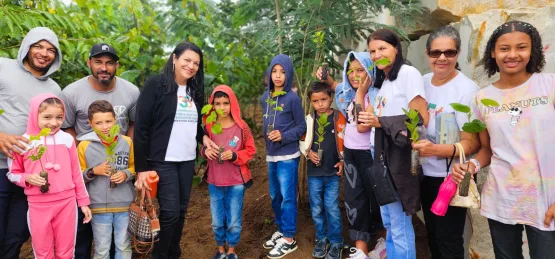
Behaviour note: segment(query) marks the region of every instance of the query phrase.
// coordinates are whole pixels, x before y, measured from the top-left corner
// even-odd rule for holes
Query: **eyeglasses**
[[[451,58],[456,56],[458,54],[458,50],[455,50],[451,49],[449,50],[444,51],[438,50],[434,50],[428,51],[428,56],[432,57],[433,58],[439,58],[443,53],[445,56],[446,57]]]

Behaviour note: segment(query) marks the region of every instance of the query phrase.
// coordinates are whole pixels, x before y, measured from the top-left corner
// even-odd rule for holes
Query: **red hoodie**
[[[231,114],[236,124],[241,128],[242,136],[241,135],[243,149],[236,152],[236,159],[232,162],[240,167],[240,170],[245,184],[253,178],[248,167],[248,162],[254,157],[256,150],[253,136],[247,123],[242,120],[238,101],[232,89],[226,85],[218,85],[213,91],[209,99],[208,103],[213,103],[215,92],[223,92],[229,95]],[[206,125],[207,114],[202,118],[203,122],[206,126],[206,130],[210,138],[213,139],[213,134],[211,131],[212,125]],[[204,154],[206,147],[203,147],[201,155],[206,158]]]
[[[38,186],[31,185],[26,182],[27,175],[38,174],[42,169],[39,161],[33,161],[27,158],[33,150],[25,152],[23,155],[18,154],[14,154],[14,160],[8,159],[9,171],[7,175],[8,179],[15,184],[24,188],[25,193],[29,202],[45,202],[61,200],[75,196],[79,207],[84,206],[88,206],[90,202],[81,172],[76,148],[74,139],[71,135],[60,130],[32,142],[30,146],[44,145],[47,149],[41,159],[43,166],[45,166],[44,170],[48,172],[48,180],[50,184],[49,191],[43,194]],[[32,98],[26,132],[24,137],[29,139],[29,135],[37,135],[41,130],[38,125],[38,111],[39,107],[44,100],[51,98],[55,98],[59,100],[63,103],[59,98],[52,94],[41,94]],[[54,164],[53,168],[48,169],[47,163]],[[59,171],[54,169],[59,167]]]

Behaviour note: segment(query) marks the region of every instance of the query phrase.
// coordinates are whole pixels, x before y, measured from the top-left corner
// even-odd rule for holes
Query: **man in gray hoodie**
[[[17,59],[0,58],[0,107],[5,113],[0,116],[0,246],[0,259],[17,259],[22,245],[29,237],[29,231],[27,225],[26,216],[28,208],[27,199],[22,188],[10,183],[5,175],[8,171],[7,157],[11,157],[11,152],[17,152],[16,146],[22,149],[26,148],[18,141],[29,142],[21,136],[25,133],[31,98],[41,93],[52,93],[59,96],[61,92],[59,85],[49,77],[60,68],[62,57],[57,36],[50,29],[43,27],[38,27],[29,31],[23,40],[18,53]]]

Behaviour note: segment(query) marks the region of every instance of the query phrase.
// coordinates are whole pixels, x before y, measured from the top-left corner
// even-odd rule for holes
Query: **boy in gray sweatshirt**
[[[116,258],[131,258],[132,252],[129,235],[126,233],[129,219],[129,209],[134,197],[134,189],[132,180],[135,176],[132,139],[119,133],[115,139],[115,158],[112,164],[107,161],[106,148],[112,144],[104,141],[95,131],[91,131],[79,137],[78,155],[91,202],[90,207],[93,214],[92,225],[94,241],[94,258],[108,258],[112,236],[114,232],[115,254]],[[100,100],[92,103],[89,107],[88,112],[89,122],[93,130],[98,131],[105,135],[109,134],[111,128],[116,122],[115,113],[112,105],[108,101]],[[111,175],[111,167],[115,167],[116,173]]]

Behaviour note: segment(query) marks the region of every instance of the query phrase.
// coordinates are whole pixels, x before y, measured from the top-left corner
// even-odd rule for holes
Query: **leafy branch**
[[[372,72],[376,66],[381,65],[386,65],[386,66],[390,64],[390,62],[389,58],[384,58],[377,61],[368,67],[367,70],[370,72]],[[355,81],[356,79],[361,85],[361,78],[359,77],[355,77]],[[353,71],[354,70],[350,69],[347,71],[347,75],[351,74]],[[349,60],[348,62],[350,68],[351,61]]]
[[[41,168],[41,172],[38,174],[46,180],[46,184],[40,187],[42,193],[44,193],[48,192],[50,184],[49,185],[48,178],[48,174],[44,168],[44,167],[41,160],[42,157],[45,153],[47,149],[46,146],[42,145],[38,145],[34,150],[30,152],[27,158],[34,162],[39,161]],[[36,135],[30,135],[29,138],[30,141],[37,141],[46,136],[51,132],[50,128],[44,128]]]
[[[317,141],[313,143],[318,144],[318,149],[321,149],[321,144],[324,140],[325,131],[325,127],[326,127],[331,123],[329,122],[328,121],[328,114],[326,113],[324,113],[320,115],[321,116],[317,119],[317,123],[318,127],[316,133],[316,134],[318,137]]]
[[[117,158],[115,154],[115,150],[117,146],[117,137],[120,131],[120,127],[118,124],[114,124],[110,129],[109,133],[105,134],[98,130],[94,129],[95,132],[101,139],[105,144],[105,151],[107,156],[106,160],[110,163],[111,167],[111,175],[117,173],[117,169],[114,164]],[[117,187],[117,184],[110,182],[110,187],[113,188]]]
[[[463,113],[467,115],[468,122],[464,123],[462,128],[464,132],[471,133],[470,145],[469,146],[472,151],[472,145],[474,134],[478,133],[486,129],[486,124],[478,119],[471,120],[473,114],[470,107],[463,104],[457,103],[451,103],[450,105],[455,111]],[[470,179],[471,173],[470,175],[469,168],[470,164],[468,162],[464,178],[461,184],[459,191],[459,195],[464,197],[468,196],[468,194]],[[479,101],[484,105],[488,107],[496,107],[500,104],[494,100],[490,99],[483,99]]]
[[[271,93],[267,99],[265,101],[268,105],[269,107],[273,107],[272,110],[276,111],[276,114],[275,112],[274,116],[277,114],[277,111],[283,111],[283,107],[278,106],[277,100],[274,100],[275,97],[281,96],[286,94],[286,92],[284,91],[278,91]],[[267,113],[263,115],[263,116],[267,118],[270,115]],[[275,122],[275,117],[274,120]]]
[[[221,124],[217,122],[217,117],[218,115],[222,116],[224,112],[220,109],[213,109],[213,105],[211,104],[207,104],[202,108],[201,113],[203,115],[208,115],[206,119],[206,124],[208,125],[212,125],[211,132],[217,135],[222,133],[223,129]]]
[[[404,122],[411,135],[410,138],[413,143],[417,143],[419,139],[419,134],[417,128],[418,128],[419,118],[419,113],[418,111],[414,109],[409,109],[407,112],[407,110],[403,108],[403,111],[408,118],[409,119],[408,123],[407,121]]]

